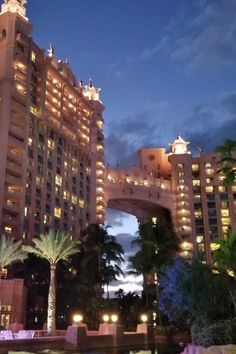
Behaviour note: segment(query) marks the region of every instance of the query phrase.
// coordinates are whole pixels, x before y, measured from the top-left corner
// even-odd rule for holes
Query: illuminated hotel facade
[[[80,230],[85,228],[90,223],[97,222],[102,223],[104,219],[104,151],[103,120],[102,115],[104,107],[99,98],[99,89],[95,88],[91,81],[85,87],[81,82],[77,82],[67,62],[55,59],[52,47],[47,54],[32,41],[32,26],[26,17],[25,0],[5,0],[2,5],[0,17],[0,168],[0,232],[29,241],[33,236],[46,232],[51,228],[71,234],[75,238],[79,237]]]
[[[172,150],[169,154],[165,148],[146,148],[139,150],[139,165],[124,169],[108,169],[108,181],[105,186],[108,206],[128,212],[136,216],[142,222],[162,217],[166,215],[165,211],[169,211],[175,229],[181,241],[181,248],[180,255],[188,259],[198,252],[203,253],[205,259],[209,264],[212,259],[212,252],[215,246],[213,240],[218,237],[223,238],[229,227],[236,232],[236,182],[226,190],[224,186],[224,175],[218,173],[219,167],[218,162],[220,157],[218,153],[201,153],[194,157],[188,149],[188,143],[179,136],[171,144]]]

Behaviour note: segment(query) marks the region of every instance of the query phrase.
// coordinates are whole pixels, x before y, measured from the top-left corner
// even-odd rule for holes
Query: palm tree
[[[226,234],[225,239],[221,239],[219,238],[214,240],[214,243],[218,244],[219,248],[214,251],[213,256],[213,262],[216,267],[225,277],[229,292],[234,305],[235,311],[236,314],[236,282],[235,284],[236,278],[236,233],[229,229]],[[232,283],[232,276],[234,280]]]
[[[81,235],[82,248],[84,252],[84,256],[82,261],[84,269],[91,268],[92,263],[94,265],[92,268],[94,283],[104,285],[108,285],[112,280],[116,280],[119,275],[123,274],[122,270],[120,266],[124,259],[123,258],[124,251],[122,246],[117,242],[115,237],[108,234],[108,227],[103,227],[97,224],[90,224]]]
[[[115,236],[109,235],[107,233],[105,240],[103,248],[103,253],[102,257],[103,261],[103,280],[104,282],[107,286],[107,298],[109,297],[109,293],[108,288],[110,282],[116,280],[120,275],[124,275],[124,274],[121,268],[121,264],[122,264],[124,260],[123,256],[124,252],[122,245],[117,242]]]
[[[228,187],[232,185],[236,178],[236,141],[234,140],[226,139],[223,145],[217,147],[215,150],[221,154],[221,158],[218,163],[220,167],[220,168],[217,173],[222,173],[226,176],[224,183],[225,187]]]
[[[168,264],[179,249],[179,240],[176,234],[173,229],[172,224],[167,224],[160,220],[158,223],[149,222],[144,224],[140,224],[137,238],[133,241],[133,245],[140,247],[137,253],[128,260],[130,260],[131,268],[138,274],[144,274],[144,282],[145,280],[145,275],[153,274],[155,279],[156,285],[156,290],[157,312],[159,315],[159,284],[158,280],[162,267]],[[146,294],[146,301],[148,307],[148,295],[145,288],[147,284],[144,284],[144,290]]]
[[[34,243],[34,247],[30,246],[26,246],[25,249],[29,252],[34,254],[39,257],[47,260],[50,264],[50,281],[48,297],[47,331],[50,336],[55,330],[56,326],[55,320],[56,308],[56,287],[55,283],[56,271],[57,264],[60,260],[67,261],[69,257],[79,252],[79,247],[77,242],[71,240],[70,236],[59,232],[55,232],[51,229],[48,234],[40,234],[39,238],[35,238],[31,241]]]
[[[22,243],[22,241],[16,241],[14,238],[5,236],[6,235],[2,235],[0,238],[0,280],[2,276],[2,270],[12,264],[18,262],[24,261],[27,257],[27,253],[25,252],[21,249]]]
[[[3,269],[14,263],[20,262],[24,261],[27,257],[27,253],[23,251],[22,251],[21,247],[22,245],[22,241],[17,241],[12,237],[8,237],[4,235],[3,234],[0,238],[0,288],[1,286],[1,281],[2,277]],[[1,297],[0,299],[0,312],[1,310]]]

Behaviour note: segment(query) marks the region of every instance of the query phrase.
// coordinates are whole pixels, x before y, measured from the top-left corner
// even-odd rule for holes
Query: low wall
[[[154,343],[154,339],[151,325],[140,326],[137,328],[137,332],[124,332],[123,326],[119,325],[106,325],[102,324],[100,330],[101,331],[87,331],[87,325],[79,326],[69,326],[66,332],[66,336],[54,337],[41,337],[29,339],[0,340],[0,354],[8,354],[9,351],[19,351],[38,352],[46,349],[63,350],[63,349],[70,350],[88,350],[105,348],[126,347],[144,347],[147,345]]]
[[[66,343],[66,349],[72,349],[77,350],[103,348],[121,347],[140,346],[145,346],[154,343],[154,339],[152,326],[147,324],[138,326],[137,328],[137,332],[124,332],[124,328],[122,325],[108,324],[101,324],[98,331],[87,331],[87,326],[84,324],[77,326],[70,326],[68,327],[65,339]]]

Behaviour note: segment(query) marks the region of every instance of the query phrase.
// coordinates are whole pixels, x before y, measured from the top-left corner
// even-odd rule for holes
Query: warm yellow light
[[[80,314],[75,314],[73,317],[73,322],[76,324],[78,324],[82,322],[83,318],[84,317]]]
[[[140,317],[142,322],[145,323],[147,322],[148,318],[146,314],[142,314]]]
[[[105,314],[103,316],[103,320],[106,324],[109,320],[109,315]]]
[[[118,316],[116,314],[112,314],[114,315],[111,315],[111,320],[114,324],[115,323],[118,321]]]

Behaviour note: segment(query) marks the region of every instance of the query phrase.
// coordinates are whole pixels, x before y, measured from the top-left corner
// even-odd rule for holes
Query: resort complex
[[[122,155],[116,167],[105,165],[104,149],[105,145],[103,112],[105,108],[100,98],[100,88],[95,87],[91,79],[85,84],[75,76],[67,60],[58,59],[51,44],[48,49],[41,49],[33,39],[32,24],[27,17],[25,0],[2,0],[0,18],[0,246],[0,354],[12,349],[10,341],[14,339],[14,349],[35,351],[47,349],[88,350],[138,345],[142,347],[155,344],[155,340],[163,334],[175,344],[182,340],[171,328],[168,333],[153,332],[153,326],[160,330],[163,323],[185,331],[184,344],[189,338],[189,327],[193,327],[192,336],[194,342],[208,346],[207,337],[201,342],[196,335],[219,320],[224,321],[236,344],[236,324],[233,319],[236,312],[236,198],[235,141],[229,140],[214,152],[198,151],[197,155],[190,152],[189,142],[179,135],[166,147],[140,147],[136,165],[122,168]],[[139,230],[134,241],[137,253],[129,257],[129,268],[122,269],[125,251],[114,236],[108,234],[105,217],[107,208],[131,214],[137,218]],[[141,297],[135,293],[118,291],[116,300],[110,298],[109,285],[128,270],[131,274],[143,275],[143,291]],[[72,318],[77,307],[89,316],[88,322],[78,313]],[[196,293],[197,301],[187,300],[190,295],[194,298]],[[116,310],[122,312],[122,324]],[[179,297],[176,291],[182,291]]]

